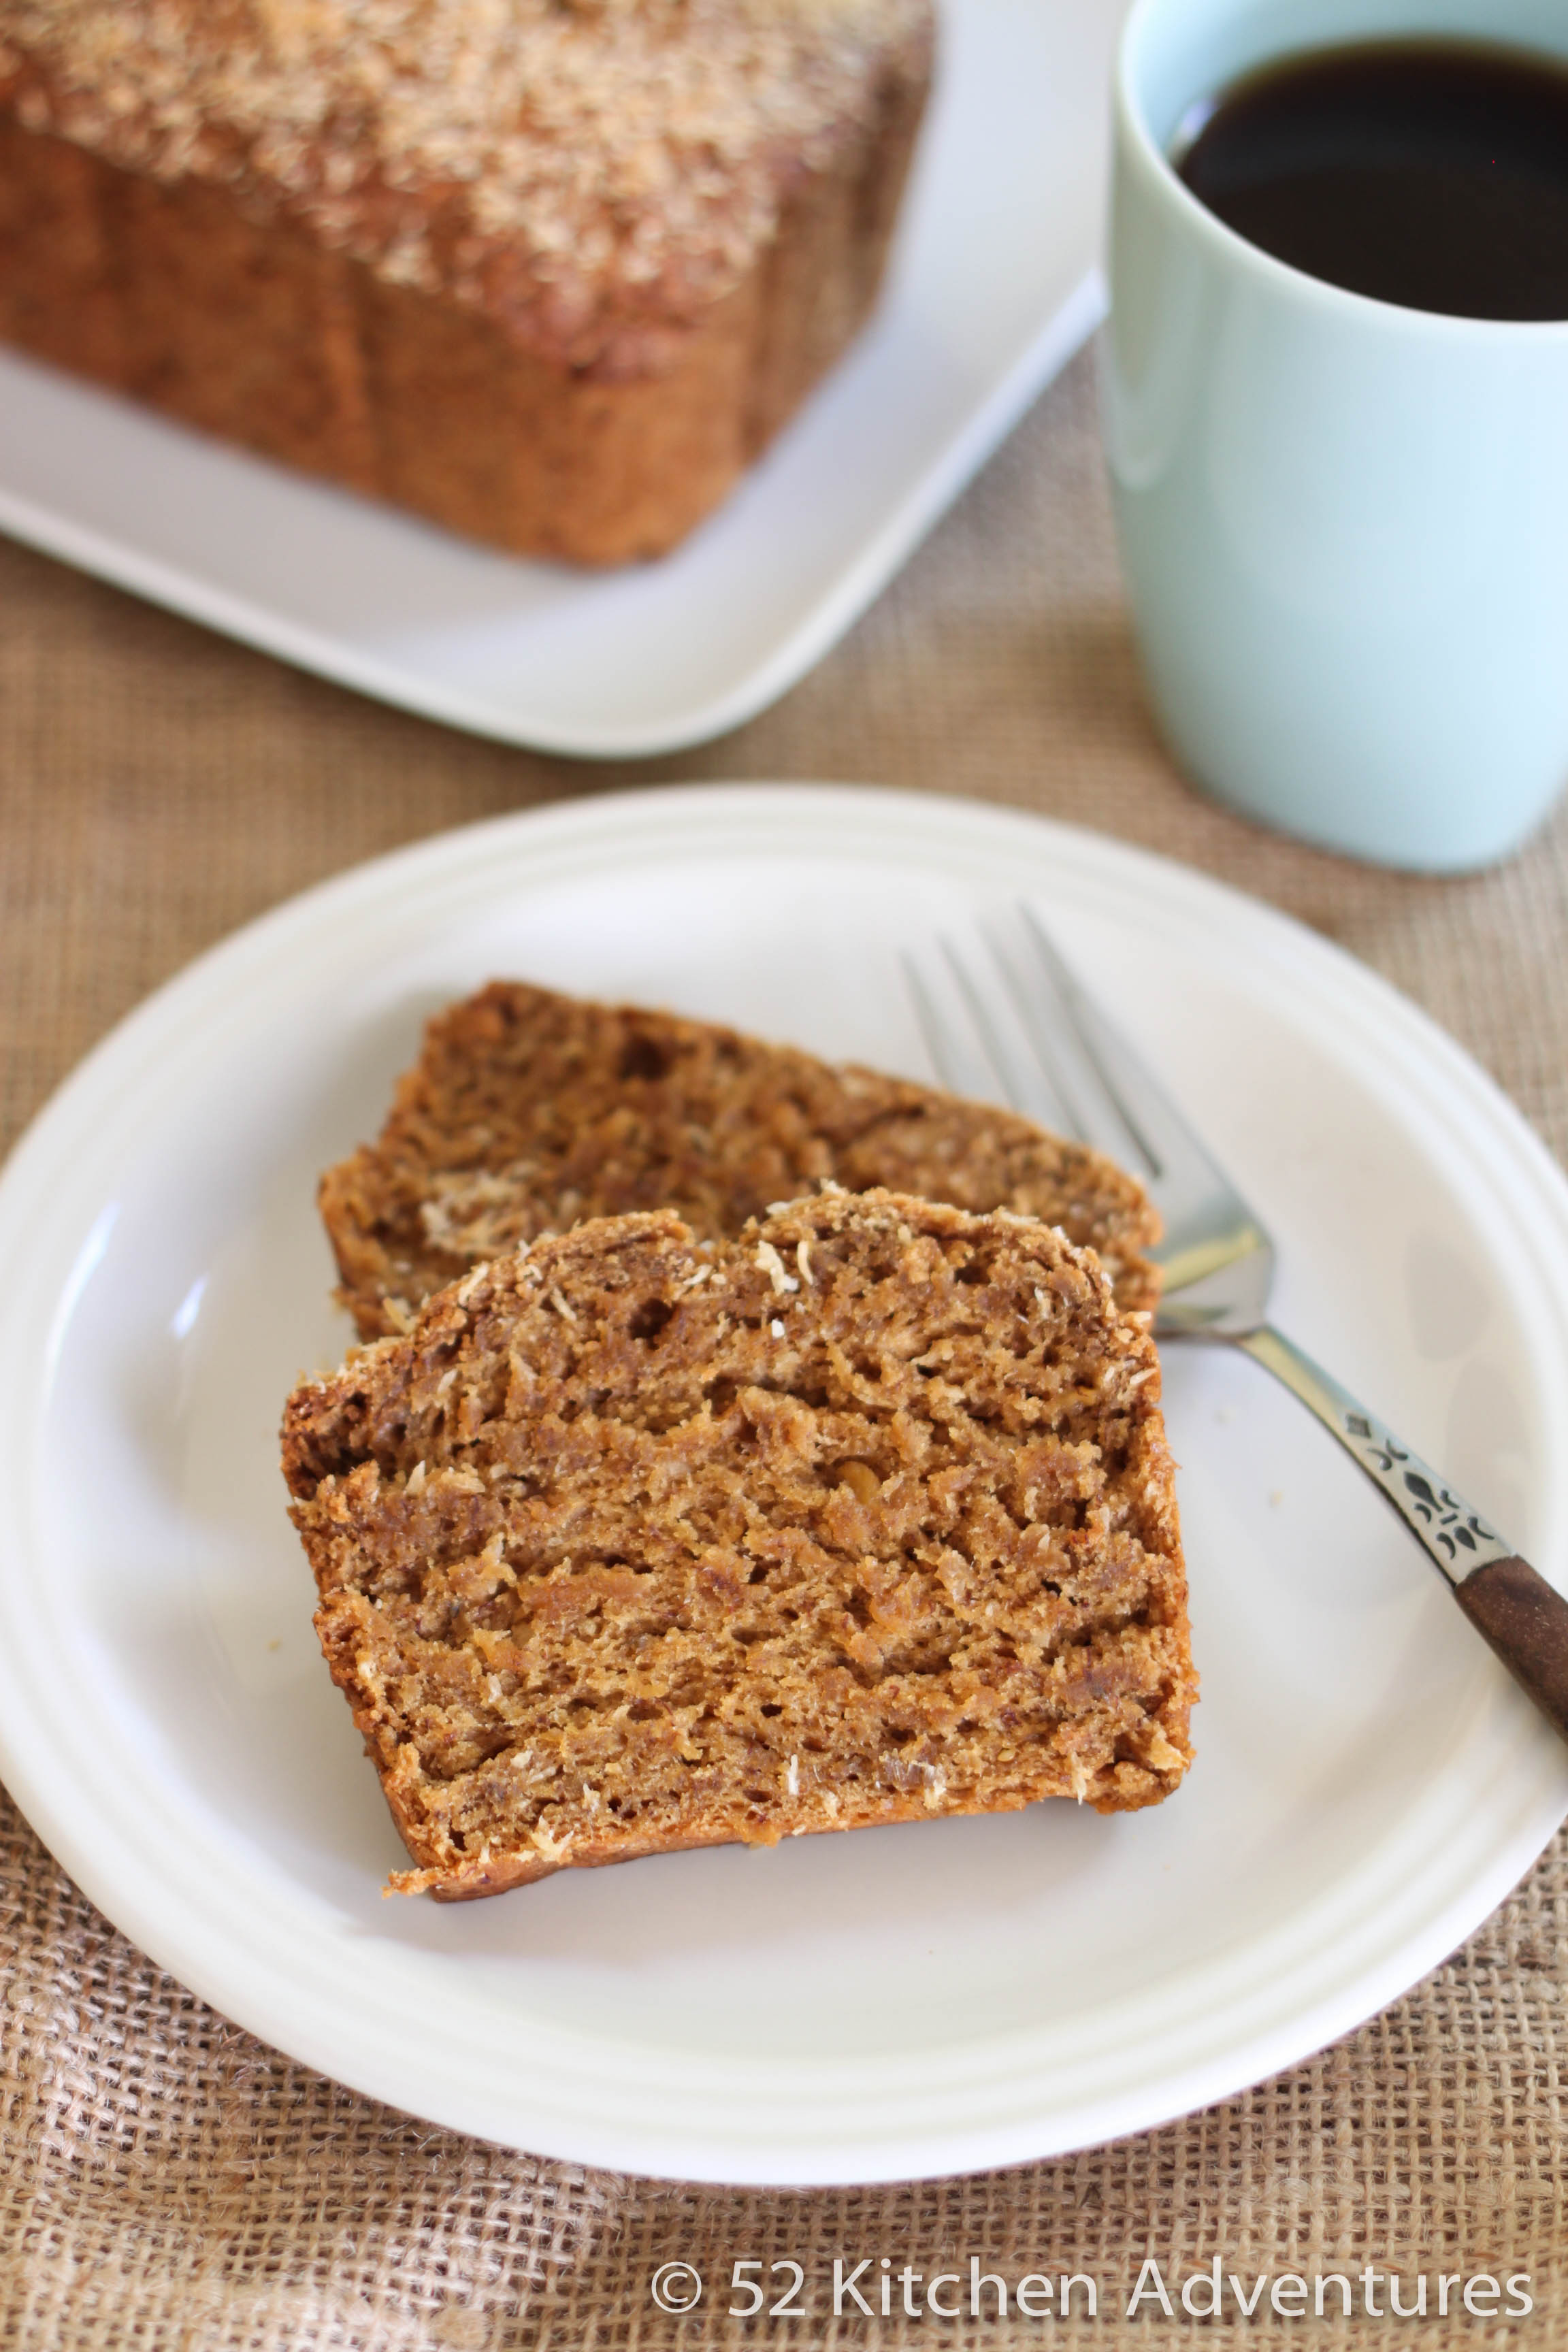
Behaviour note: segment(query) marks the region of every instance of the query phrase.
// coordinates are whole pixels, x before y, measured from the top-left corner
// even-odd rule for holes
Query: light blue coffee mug
[[[1409,310],[1321,283],[1251,246],[1201,206],[1167,158],[1187,110],[1265,60],[1354,39],[1423,34],[1489,37],[1568,57],[1568,0],[1138,0],[1125,30],[1119,65],[1105,420],[1121,544],[1138,638],[1157,710],[1178,761],[1213,795],[1287,832],[1375,862],[1433,872],[1477,867],[1517,847],[1568,782],[1568,324],[1479,321]]]

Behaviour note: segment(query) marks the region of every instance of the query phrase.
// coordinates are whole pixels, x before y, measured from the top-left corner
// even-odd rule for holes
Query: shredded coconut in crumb
[[[775,1294],[784,1295],[797,1292],[800,1287],[799,1279],[788,1273],[776,1248],[765,1242],[758,1244],[756,1255],[758,1264],[768,1274]]]
[[[521,1259],[495,1259],[479,1286],[453,1286],[429,1298],[413,1328],[294,1393],[285,1419],[284,1467],[321,1598],[316,1624],[414,1861],[394,1886],[454,1899],[498,1892],[553,1870],[728,1841],[768,1847],[786,1836],[1012,1808],[1054,1796],[1111,1812],[1161,1801],[1186,1771],[1193,1680],[1175,1502],[1152,1340],[1115,1302],[1095,1259],[1046,1227],[875,1190],[812,1195],[711,1246],[709,1281],[691,1286],[692,1231],[668,1210],[588,1220]],[[786,1348],[773,1274],[808,1251],[813,1280],[791,1302]]]

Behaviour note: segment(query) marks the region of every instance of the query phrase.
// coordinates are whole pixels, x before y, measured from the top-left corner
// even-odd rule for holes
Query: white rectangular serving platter
[[[503,556],[226,446],[22,357],[0,352],[0,530],[273,654],[437,720],[538,749],[589,756],[646,756],[705,740],[745,721],[795,683],[858,617],[1098,320],[1111,58],[1126,0],[943,0],[940,73],[881,308],[866,335],[722,510],[669,559],[604,576]]]

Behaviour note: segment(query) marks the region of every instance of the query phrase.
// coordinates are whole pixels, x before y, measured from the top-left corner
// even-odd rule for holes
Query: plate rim
[[[1552,1201],[1568,1250],[1568,1180],[1510,1098],[1461,1047],[1380,975],[1279,909],[1173,859],[1061,822],[984,803],[871,785],[755,784],[677,786],[610,793],[493,818],[394,850],[313,886],[206,950],[115,1025],[45,1104],[0,1171],[0,1269],[16,1259],[31,1191],[48,1183],[60,1150],[107,1088],[112,1097],[136,1083],[142,1066],[202,1024],[202,1003],[215,977],[238,978],[286,951],[291,933],[404,902],[411,886],[435,905],[452,886],[493,894],[507,847],[535,869],[548,842],[592,866],[608,842],[615,865],[626,863],[628,837],[668,836],[670,856],[754,854],[758,837],[785,830],[799,846],[802,814],[858,825],[862,852],[896,839],[906,850],[956,826],[998,848],[1055,852],[1053,862],[1134,881],[1175,899],[1219,904],[1265,940],[1285,942],[1363,994],[1367,990],[1500,1119],[1520,1168]],[[1152,2126],[1234,2093],[1311,2053],[1404,1991],[1489,1914],[1547,1843],[1563,1811],[1556,1795],[1528,1807],[1529,1825],[1495,1852],[1477,1904],[1478,1880],[1428,1915],[1417,1967],[1408,1968],[1409,1943],[1350,1994],[1319,2000],[1302,2042],[1300,2019],[1187,2074],[1153,2105],[1139,2088],[1091,2101],[1092,2132],[1070,2113],[1047,2146],[1028,2124],[948,2135],[924,2161],[902,2137],[864,2146],[847,2171],[826,2143],[814,2160],[794,2147],[787,2169],[727,2142],[717,2164],[658,2162],[658,2135],[625,2133],[613,2147],[592,2121],[576,2146],[553,2136],[550,2156],[682,2179],[800,2185],[909,2179],[1035,2158]],[[14,1706],[0,1706],[0,1768],[24,1811],[84,1891],[153,1957],[216,2006],[279,2046],[367,2095],[510,2146],[541,2146],[495,2126],[495,2117],[423,2096],[417,2104],[333,2054],[327,2027],[318,2035],[269,2021],[170,1944],[153,1901],[132,1898],[91,1853],[13,1740]],[[0,1393],[18,1374],[10,1331],[0,1342]],[[0,1655],[0,1692],[13,1681]],[[0,1582],[0,1618],[9,1607]]]
[[[511,719],[493,698],[435,681],[176,565],[0,484],[0,533],[207,629],[387,706],[473,736],[551,756],[606,760],[660,757],[696,748],[748,723],[781,699],[826,656],[893,580],[1040,395],[1093,335],[1109,309],[1103,273],[1092,268],[878,527],[853,550],[816,600],[765,656],[726,687],[668,722],[563,726]],[[70,390],[121,406],[135,404],[8,347],[0,357],[39,375],[57,374]],[[196,430],[137,408],[136,418],[173,433]],[[323,481],[310,486],[337,496],[341,487]],[[268,459],[220,445],[260,466]]]

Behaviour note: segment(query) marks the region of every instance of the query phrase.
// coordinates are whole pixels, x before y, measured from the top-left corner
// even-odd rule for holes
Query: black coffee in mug
[[[1300,53],[1244,77],[1188,117],[1175,166],[1193,193],[1233,230],[1279,259],[1330,283],[1405,308],[1490,320],[1568,320],[1568,66],[1539,54],[1480,42],[1424,38],[1374,41]]]

